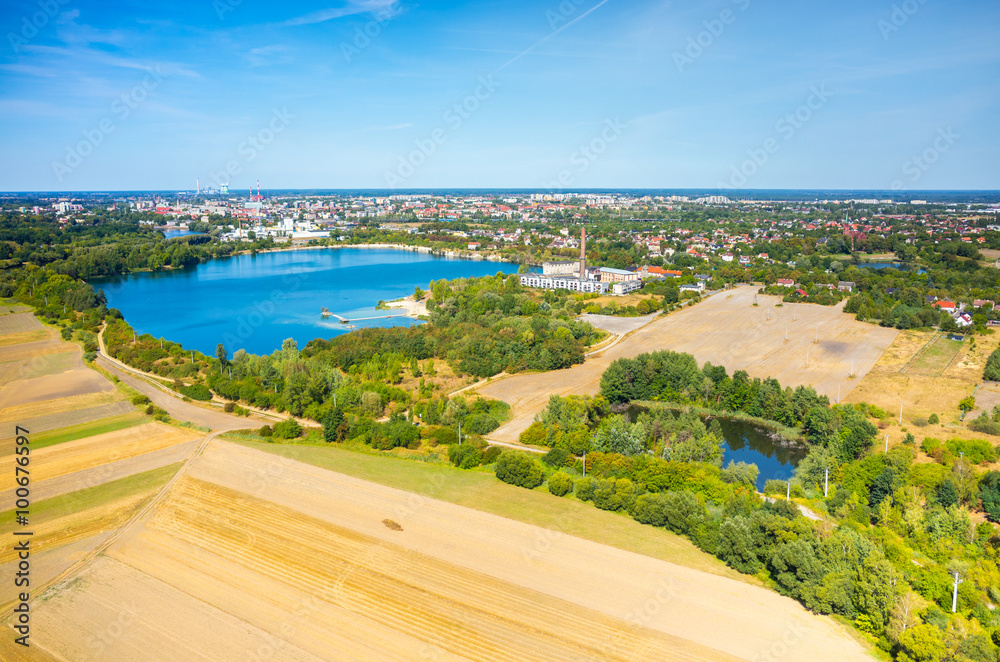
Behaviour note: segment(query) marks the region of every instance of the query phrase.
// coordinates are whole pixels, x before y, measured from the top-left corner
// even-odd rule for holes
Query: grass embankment
[[[527,490],[502,483],[489,471],[462,470],[431,462],[403,461],[391,456],[355,452],[334,446],[316,446],[254,442],[244,438],[237,442],[253,448],[365,480],[549,529],[556,533],[538,538],[540,545],[558,547],[558,534],[571,535],[694,569],[755,584],[760,581],[734,571],[715,558],[703,552],[686,539],[661,529],[640,524],[625,514],[604,511],[570,497],[555,497],[543,489]]]

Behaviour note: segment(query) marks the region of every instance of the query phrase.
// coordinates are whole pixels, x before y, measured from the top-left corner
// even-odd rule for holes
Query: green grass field
[[[61,428],[34,435],[31,440],[31,447],[35,450],[66,442],[137,426],[153,420],[139,412],[135,412],[118,416]]]
[[[904,373],[909,374],[937,377],[941,375],[962,349],[963,342],[952,340],[945,336],[937,336],[906,369]]]
[[[695,569],[756,584],[757,579],[736,572],[714,557],[701,551],[690,541],[667,531],[638,523],[625,514],[604,511],[571,497],[554,497],[543,488],[529,490],[501,483],[491,472],[456,469],[447,465],[349,451],[335,447],[277,444],[234,440],[250,447],[373,482],[527,523]],[[539,544],[558,545],[554,537]]]
[[[72,492],[31,504],[30,509],[30,521],[33,526],[87,509],[101,506],[136,493],[161,487],[181,468],[182,462],[126,477],[89,488]],[[16,524],[14,510],[0,512],[0,535],[24,528]]]

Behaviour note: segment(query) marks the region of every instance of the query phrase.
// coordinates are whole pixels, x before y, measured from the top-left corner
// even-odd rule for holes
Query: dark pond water
[[[862,262],[857,265],[860,268],[883,269],[890,268],[902,271],[914,271],[913,267],[897,262]],[[921,268],[916,269],[916,273],[921,274],[926,273],[926,269]]]
[[[731,461],[756,464],[760,470],[756,488],[762,489],[766,481],[771,479],[786,480],[792,477],[796,466],[807,453],[807,449],[799,444],[787,445],[776,443],[769,430],[743,420],[717,417],[723,432],[724,442],[723,467]],[[627,414],[631,421],[645,408],[637,406],[631,406]]]

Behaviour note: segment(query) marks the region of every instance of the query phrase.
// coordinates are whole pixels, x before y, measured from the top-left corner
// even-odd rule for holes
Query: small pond
[[[762,489],[766,481],[771,479],[786,480],[792,477],[795,468],[801,459],[805,457],[808,449],[800,444],[783,444],[778,442],[769,430],[748,421],[717,416],[724,438],[723,446],[724,450],[723,467],[731,461],[756,464],[760,471],[757,482],[758,491]],[[627,418],[634,421],[640,412],[645,411],[645,407],[634,405],[627,410]]]

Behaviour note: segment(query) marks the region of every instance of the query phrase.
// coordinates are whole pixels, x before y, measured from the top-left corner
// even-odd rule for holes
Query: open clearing
[[[921,360],[920,353],[937,332],[914,330],[902,331],[873,369],[867,374],[845,400],[852,403],[865,402],[877,405],[889,413],[886,427],[880,433],[890,435],[890,447],[901,441],[906,432],[913,433],[918,443],[927,436],[943,439],[954,438],[993,438],[981,433],[976,433],[960,426],[958,404],[960,400],[972,394],[976,385],[981,383],[986,359],[1000,344],[1000,334],[980,336],[962,343],[957,354],[950,359],[946,368],[937,377],[926,374],[915,374],[910,368]],[[976,393],[977,406],[989,408],[1000,400],[998,384],[986,383]],[[913,422],[937,413],[941,424],[916,426]],[[901,404],[903,408],[902,425],[898,425]],[[972,417],[978,414],[978,410],[970,413]]]
[[[32,642],[43,650],[63,659],[177,660],[182,659],[381,660],[389,659],[478,660],[748,660],[779,646],[787,660],[869,660],[859,645],[834,621],[807,613],[801,606],[766,589],[364,481],[230,443],[214,441],[145,521],[119,540],[76,578],[53,587],[34,607]],[[400,525],[395,531],[382,522],[388,518]]]
[[[901,371],[906,374],[921,375],[933,377],[940,377],[963,349],[963,342],[950,339],[950,334],[935,334],[928,342],[911,360]]]
[[[854,388],[896,338],[898,331],[856,321],[852,315],[841,312],[841,306],[795,305],[774,306],[781,300],[774,296],[756,295],[758,288],[746,286],[713,295],[701,303],[656,320],[613,347],[572,368],[540,374],[516,375],[476,388],[480,394],[512,404],[512,419],[488,437],[493,440],[512,443],[546,405],[550,395],[592,395],[598,393],[602,373],[613,360],[665,349],[693,354],[700,364],[707,361],[726,367],[730,374],[744,369],[753,377],[774,377],[784,386],[808,385],[836,400],[839,392],[842,399]],[[755,296],[759,306],[753,306]],[[855,378],[851,380],[852,365]]]

